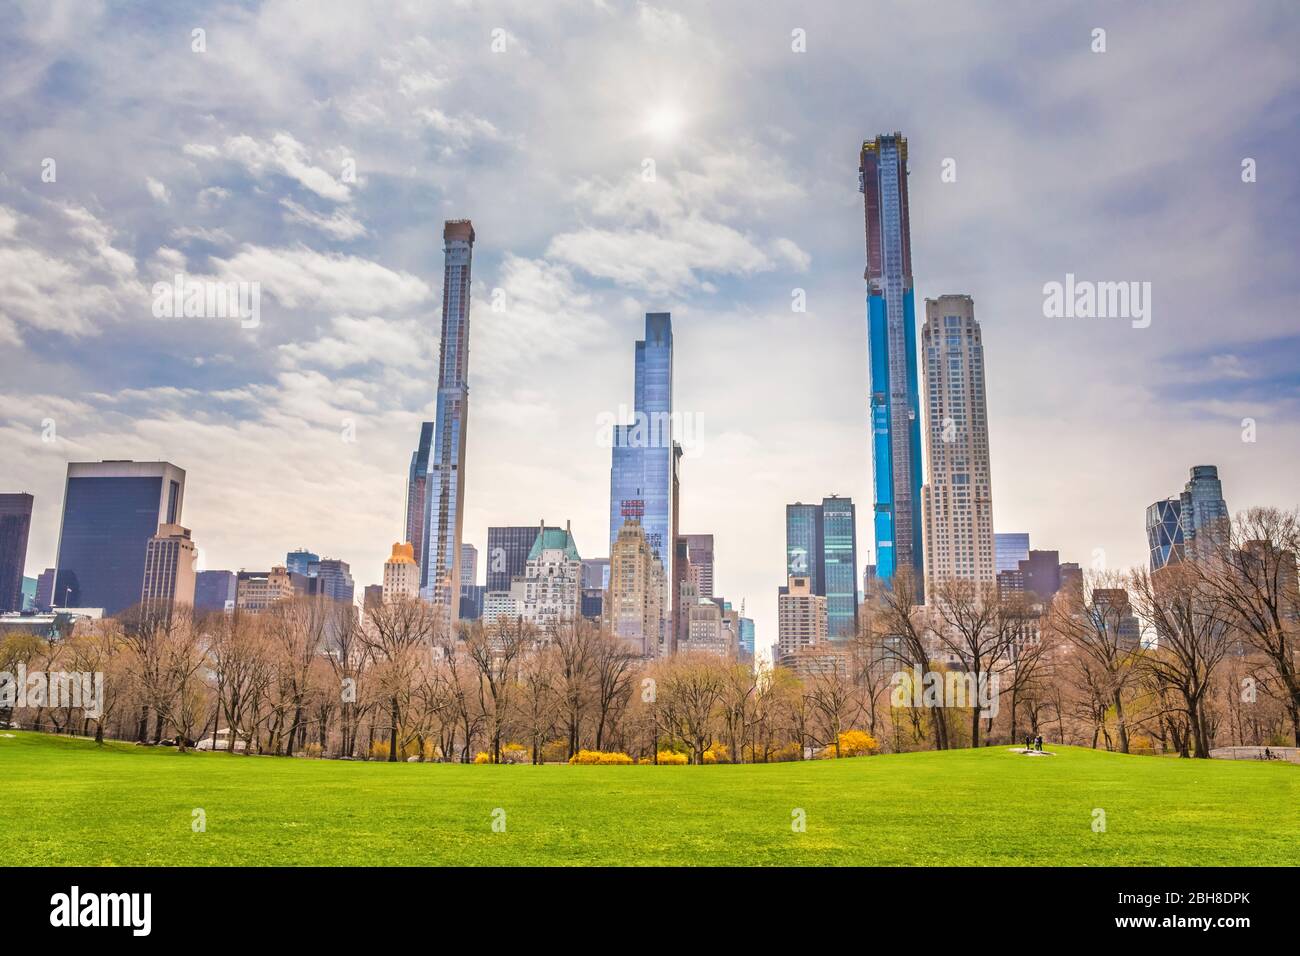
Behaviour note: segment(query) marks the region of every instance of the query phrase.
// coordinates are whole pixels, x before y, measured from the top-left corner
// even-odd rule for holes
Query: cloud
[[[314,212],[287,198],[282,198],[280,203],[287,210],[286,219],[310,226],[335,239],[342,240],[356,239],[366,234],[365,226],[343,210],[336,210],[327,217]]]
[[[188,144],[183,148],[185,153],[199,159],[210,160],[226,158],[242,166],[254,177],[263,178],[272,173],[284,175],[322,198],[337,202],[346,202],[351,196],[351,189],[332,173],[310,162],[307,148],[289,133],[277,132],[267,141],[260,141],[251,136],[243,134],[227,138],[221,148],[208,144]]]
[[[372,311],[405,310],[426,300],[430,293],[428,285],[416,276],[395,271],[361,257],[319,252],[302,245],[290,248],[272,248],[249,244],[227,259],[214,258],[215,274],[224,281],[255,281],[261,283],[263,293],[273,295],[282,306],[291,309],[302,307],[317,308],[344,313],[367,313]]]

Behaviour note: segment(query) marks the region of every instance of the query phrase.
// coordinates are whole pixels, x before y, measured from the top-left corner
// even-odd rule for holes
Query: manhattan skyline
[[[180,7],[150,25],[118,11],[22,8],[3,71],[9,140],[0,146],[0,431],[7,453],[0,490],[35,494],[26,574],[54,565],[66,462],[118,458],[171,461],[188,472],[186,515],[206,568],[265,567],[298,544],[350,562],[359,585],[374,582],[403,527],[407,465],[421,422],[434,420],[443,220],[470,217],[477,226],[471,374],[476,415],[467,450],[465,541],[484,547],[489,527],[569,519],[585,556],[608,537],[609,451],[598,443],[598,417],[629,403],[629,350],[650,311],[673,314],[675,407],[703,421],[701,441],[682,465],[681,528],[715,535],[718,593],[746,602],[762,648],[774,642],[785,503],[838,494],[859,504],[858,566],[878,558],[866,511],[872,498],[857,150],[864,139],[898,128],[908,137],[916,296],[972,295],[985,342],[995,531],[1018,531],[1086,566],[1100,547],[1111,568],[1145,563],[1144,509],[1181,487],[1192,464],[1217,463],[1231,507],[1296,500],[1295,217],[1293,23],[1192,5],[1179,14],[1199,29],[1172,35],[1159,10],[935,12],[888,5],[896,43],[875,45],[869,65],[856,53],[871,36],[869,13],[841,6],[836,27],[816,13],[640,5],[620,12],[570,9],[552,22],[522,6],[376,18],[336,5],[290,36],[280,3],[239,13],[240,47],[225,43],[222,15]],[[262,282],[261,324],[153,318],[149,288],[180,273]],[[1151,281],[1154,307],[1150,328],[1114,319],[1046,319],[1042,287],[1069,275],[1096,281]],[[977,16],[987,32],[928,68],[907,61],[931,39],[955,36]],[[109,85],[116,45],[142,66]],[[206,23],[207,52],[191,51],[189,30]],[[1094,27],[1107,28],[1107,53],[1088,49]],[[806,30],[806,53],[791,50],[791,30]],[[1258,181],[1242,182],[1243,158],[1257,162]],[[41,181],[42,159],[56,159],[57,179]],[[807,312],[791,312],[793,290],[806,293]],[[1257,423],[1256,441],[1242,441],[1244,418]]]

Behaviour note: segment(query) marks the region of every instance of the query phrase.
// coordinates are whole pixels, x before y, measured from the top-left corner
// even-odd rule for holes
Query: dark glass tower
[[[23,606],[22,588],[34,496],[24,493],[0,494],[0,612],[21,611]]]
[[[167,462],[106,461],[102,462],[69,462],[52,603],[55,607],[102,608],[106,617],[116,615],[141,601],[147,545],[162,524],[180,524],[186,472]]]
[[[813,594],[825,594],[825,583],[823,573],[823,518],[821,505],[796,503],[786,505],[786,544],[787,566],[786,577],[806,577],[810,579]]]
[[[856,636],[858,625],[856,532],[855,508],[851,499],[833,496],[824,499],[821,506],[823,546],[821,576],[823,580],[827,607],[828,635],[831,640],[850,640]]]
[[[433,442],[434,422],[423,422],[421,428],[419,443],[412,455],[408,476],[405,531],[404,541],[412,544],[416,562],[421,566],[421,587],[427,583],[423,569],[427,566],[424,547],[424,518],[427,493],[427,478],[430,453]]]
[[[509,591],[514,577],[525,576],[528,555],[538,535],[538,525],[528,526],[501,526],[488,528],[486,564],[486,591],[493,592]]]
[[[862,143],[858,184],[864,196],[867,299],[875,529],[878,576],[889,579],[898,567],[909,566],[915,569],[918,595],[922,591],[923,561],[920,503],[922,479],[916,331],[910,239],[906,138],[897,132]]]
[[[468,388],[467,383],[472,251],[475,234],[470,220],[449,220],[444,227],[445,266],[436,419],[428,470],[422,546],[425,558],[421,561],[422,595],[436,605],[447,609],[448,620],[455,620],[459,611],[460,557],[463,534],[465,453],[466,449]]]

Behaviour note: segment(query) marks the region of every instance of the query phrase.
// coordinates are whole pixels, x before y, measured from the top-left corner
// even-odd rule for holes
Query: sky
[[[475,227],[465,539],[484,550],[487,526],[570,522],[583,557],[607,556],[610,453],[600,424],[633,400],[633,347],[648,311],[671,311],[675,338],[675,404],[694,429],[681,477],[681,531],[715,534],[715,591],[755,618],[760,649],[775,642],[777,591],[784,579],[784,504],[839,494],[857,502],[859,566],[873,560],[862,205],[856,172],[861,141],[899,129],[909,138],[912,255],[917,298],[970,294],[984,335],[995,525],[1089,567],[1123,568],[1145,561],[1144,507],[1181,490],[1192,464],[1218,464],[1229,508],[1297,505],[1300,197],[1297,50],[1300,18],[1291,2],[1110,4],[887,2],[404,2],[118,3],[23,0],[0,7],[0,490],[35,494],[27,575],[54,564],[66,462],[110,458],[171,461],[188,472],[184,513],[206,569],[266,569],[297,546],[350,562],[358,588],[375,582],[403,524],[408,459],[435,403],[445,218],[472,218]],[[176,276],[260,283],[260,321],[155,316],[153,286]],[[1045,315],[1045,283],[1085,280],[1151,283],[1151,322]]]

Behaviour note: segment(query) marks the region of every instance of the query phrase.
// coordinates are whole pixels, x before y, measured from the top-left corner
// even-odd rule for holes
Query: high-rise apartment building
[[[973,314],[973,301],[968,295],[948,295],[926,300],[926,317],[921,338],[927,408],[925,439],[928,480],[922,489],[926,592],[945,581],[962,580],[982,586],[995,584],[997,570],[992,519],[990,463],[983,352],[980,326]]]
[[[1019,566],[1019,562],[1028,558],[1030,542],[1029,533],[1012,532],[1012,533],[994,533],[994,545],[996,569],[998,573],[1017,570]]]
[[[822,518],[822,543],[821,572],[826,600],[828,635],[831,640],[841,641],[852,640],[858,633],[856,518],[855,507],[851,499],[832,496],[824,499],[820,507]]]
[[[828,640],[827,607],[826,597],[814,593],[811,579],[806,576],[790,576],[787,585],[780,588],[778,596],[778,636],[777,649],[781,657],[795,653],[801,648],[824,643]]]
[[[690,575],[700,597],[710,598],[714,597],[714,538],[712,534],[686,534],[687,556],[690,567]]]
[[[51,610],[56,572],[54,568],[47,568],[37,577],[37,583],[35,605],[37,611],[43,613]]]
[[[118,461],[72,462],[68,464],[53,597],[55,607],[101,608],[105,616],[113,616],[139,603],[143,584],[147,544],[158,532],[159,526],[180,524],[184,494],[185,471],[167,462]]]
[[[664,570],[666,586],[659,591],[664,604],[660,622],[666,629],[662,639],[670,649],[675,637],[672,627],[672,610],[676,597],[670,593],[678,584],[674,560],[678,531],[677,488],[681,446],[675,441],[673,418],[673,337],[670,313],[646,313],[644,338],[635,343],[634,399],[633,422],[613,426],[610,509],[610,552],[629,519],[641,525],[650,549]]]
[[[462,587],[467,585],[472,586],[477,582],[477,565],[478,551],[474,544],[462,543],[461,551],[460,583]]]
[[[193,606],[195,601],[196,573],[195,567],[197,554],[189,529],[173,524],[159,525],[156,534],[149,539],[146,545],[145,564],[140,602],[143,607],[158,612],[169,613],[178,606]]]
[[[382,600],[386,603],[416,598],[419,593],[420,570],[416,562],[413,544],[409,542],[393,543],[390,558],[385,562],[383,571]]]
[[[610,565],[610,598],[606,616],[610,626],[616,635],[626,641],[634,652],[646,658],[661,656],[662,621],[664,602],[662,591],[667,586],[662,563],[650,545],[643,525],[629,516],[624,522],[611,548]]]
[[[408,474],[404,540],[412,544],[417,566],[423,566],[425,519],[430,452],[433,445],[434,422],[423,422],[417,447],[412,453]],[[421,585],[425,583],[422,572]]]
[[[23,607],[22,589],[34,496],[26,493],[0,494],[0,613],[21,611]]]
[[[470,220],[448,220],[444,227],[445,262],[438,389],[434,436],[427,479],[423,542],[425,561],[421,561],[424,597],[442,610],[449,625],[458,616],[461,548],[463,533],[467,420],[472,247],[476,236]]]
[[[923,556],[921,510],[921,410],[919,404],[915,314],[910,239],[906,138],[897,132],[864,142],[860,154],[859,187],[864,196],[868,335],[875,530],[878,573],[881,578],[892,578],[897,567],[910,566],[915,570],[919,592],[923,575]]]
[[[739,620],[739,631],[738,638],[740,653],[740,661],[752,663],[755,651],[755,624],[752,618],[741,616]]]

